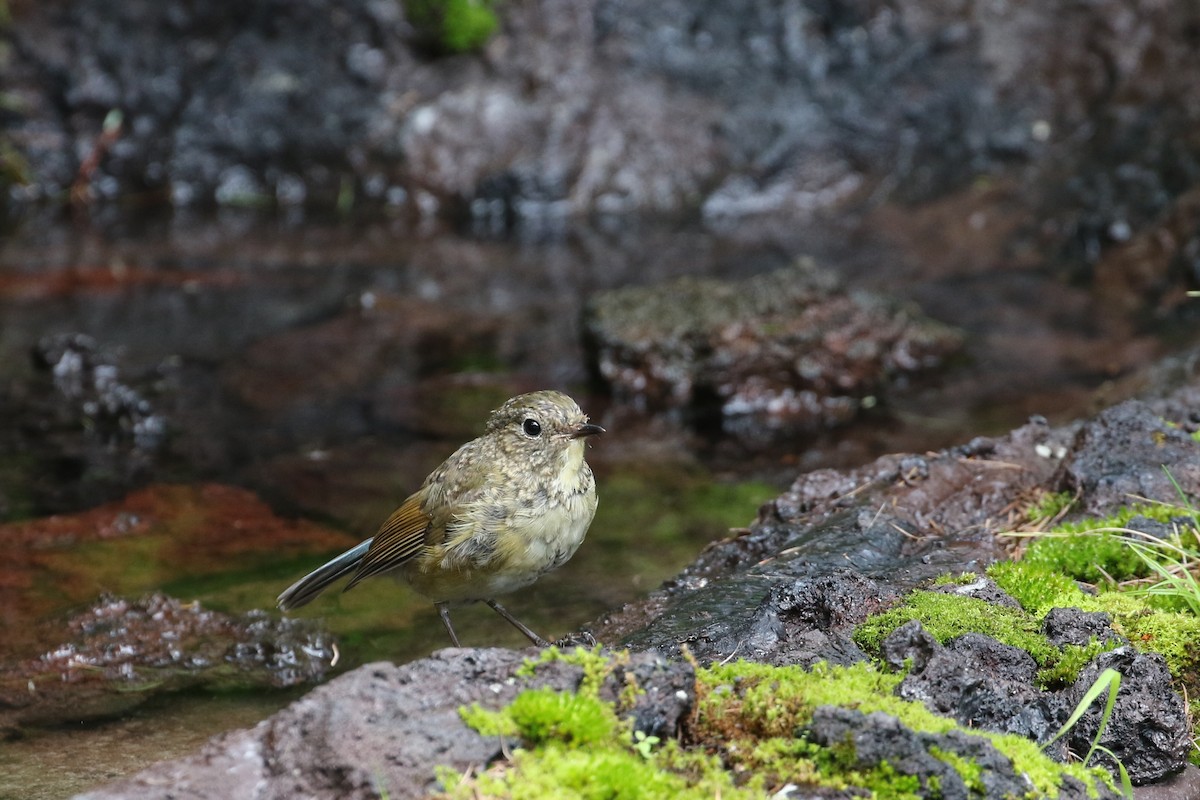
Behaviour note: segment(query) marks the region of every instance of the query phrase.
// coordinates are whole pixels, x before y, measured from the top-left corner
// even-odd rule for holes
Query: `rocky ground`
[[[638,728],[667,738],[686,730],[694,679],[680,649],[704,666],[739,658],[777,665],[852,664],[869,658],[852,637],[856,626],[940,574],[978,571],[1012,551],[1012,541],[997,537],[1039,493],[1070,491],[1085,514],[1107,514],[1137,497],[1169,503],[1200,492],[1200,444],[1190,435],[1200,428],[1200,386],[1193,372],[1189,382],[1159,398],[1125,402],[1088,420],[1058,428],[1037,420],[1005,436],[981,439],[938,453],[893,455],[851,472],[829,470],[800,475],[790,490],[765,506],[751,527],[711,547],[666,586],[587,627],[586,632],[610,647],[629,647],[652,711],[642,709]],[[384,786],[391,797],[419,797],[436,788],[435,766],[482,770],[510,745],[481,737],[464,724],[457,709],[473,702],[500,709],[522,689],[542,684],[548,676],[517,677],[526,651],[446,650],[406,666],[372,664],[343,676],[252,729],[218,737],[202,752],[83,795],[90,798],[143,797],[373,797]],[[1033,661],[1026,652],[974,633],[942,645],[912,622],[883,642],[883,661],[909,671],[896,693],[973,727],[1047,740],[1103,668],[1115,666],[1125,678],[1115,713],[1101,741],[1122,759],[1143,798],[1190,796],[1200,784],[1196,768],[1186,766],[1193,742],[1186,709],[1159,655],[1144,655],[1130,644],[1102,654],[1070,684],[1050,692],[1035,686]],[[912,763],[900,760],[892,717],[871,715],[812,723],[818,740],[826,724],[854,737],[861,750],[921,774],[915,753],[940,741],[914,735]],[[1056,643],[1086,642],[1099,631],[1111,636],[1106,619],[1066,610],[1047,616],[1045,631]],[[1003,606],[1019,606],[987,580],[944,589]],[[550,685],[573,690],[581,686],[579,670],[553,671]],[[1066,744],[1073,753],[1087,748],[1095,720]]]

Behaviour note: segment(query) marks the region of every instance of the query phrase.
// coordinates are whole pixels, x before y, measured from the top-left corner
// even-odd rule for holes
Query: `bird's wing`
[[[346,586],[347,590],[366,577],[390,570],[404,563],[419,553],[426,543],[426,534],[431,520],[422,507],[422,494],[418,493],[411,496],[383,523],[353,576]]]

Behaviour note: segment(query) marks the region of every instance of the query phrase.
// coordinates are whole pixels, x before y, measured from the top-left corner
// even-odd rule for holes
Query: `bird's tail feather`
[[[277,597],[278,608],[288,610],[300,607],[310,602],[332,583],[355,570],[370,547],[373,539],[367,539],[353,548],[341,554],[297,581]]]

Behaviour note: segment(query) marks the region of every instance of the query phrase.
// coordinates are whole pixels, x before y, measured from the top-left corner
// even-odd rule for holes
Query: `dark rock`
[[[924,628],[918,620],[911,620],[897,628],[881,642],[880,655],[885,664],[893,670],[909,669],[913,673],[921,673],[935,653],[943,649],[940,643],[930,634]]]
[[[1036,663],[1028,653],[978,634],[964,634],[944,646],[929,646],[909,624],[895,631],[883,647],[900,655],[913,649],[919,656],[897,690],[898,696],[925,704],[932,711],[952,717],[964,726],[1005,733],[1014,733],[1042,742],[1049,740],[1065,722],[1069,709],[1065,700],[1035,688]],[[888,641],[898,635],[898,642]]]
[[[1156,540],[1161,541],[1168,541],[1181,530],[1185,530],[1194,520],[1183,512],[1186,510],[1182,506],[1182,498],[1180,498],[1180,514],[1169,523],[1151,519],[1141,515],[1137,515],[1129,519],[1124,527],[1136,534],[1142,534],[1145,541],[1151,544]]]
[[[1020,603],[1005,592],[991,579],[984,575],[968,583],[946,583],[933,586],[932,591],[966,597],[970,597],[1010,608],[1021,609]]]
[[[861,611],[881,610],[900,590],[954,568],[959,553],[936,548],[928,549],[885,514],[865,513],[836,515],[784,544],[779,531],[758,530],[714,548],[652,597],[653,617],[648,620],[631,606],[611,616],[591,631],[597,639],[673,655],[684,643],[701,662],[722,660],[733,655],[771,663],[812,663],[820,659],[845,664],[864,658],[848,636]],[[859,598],[863,609],[853,607],[856,590],[867,593]],[[888,575],[887,585],[876,585],[872,579]],[[630,631],[635,614],[641,623]],[[709,577],[728,573],[730,578]]]
[[[788,624],[798,627],[826,631],[854,626],[862,622],[869,616],[879,612],[896,599],[897,595],[884,589],[877,582],[848,570],[842,570],[832,574],[795,582],[791,587],[776,588],[768,601],[777,608],[780,615]]]
[[[918,535],[933,534],[961,548],[968,538],[984,551],[994,546],[994,536],[1006,509],[1035,487],[1043,487],[1052,479],[1076,431],[1072,426],[1055,428],[1035,420],[1002,437],[980,437],[969,444],[923,456],[923,469],[912,471],[912,456],[888,455],[862,467],[849,471],[818,470],[799,476],[788,491],[762,509],[752,531],[773,530],[780,533],[798,527],[804,527],[843,508],[884,508]],[[1005,555],[998,548],[985,563]]]
[[[634,657],[629,665],[617,665],[611,677],[602,687],[601,698],[615,702],[630,684],[641,690],[627,716],[633,719],[634,730],[665,740],[678,737],[682,725],[692,711],[695,703],[695,672],[687,662],[670,661],[647,654],[642,654]]]
[[[1043,632],[1052,643],[1060,647],[1070,644],[1084,646],[1093,641],[1109,642],[1122,639],[1112,628],[1112,621],[1109,615],[1103,612],[1087,612],[1074,608],[1052,608],[1043,619]]]
[[[1106,668],[1115,669],[1121,676],[1121,682],[1113,712],[1100,735],[1099,744],[1109,750],[1124,766],[1135,785],[1157,781],[1184,769],[1191,747],[1191,735],[1183,700],[1172,686],[1172,678],[1161,655],[1136,652],[1132,647],[1121,647],[1101,654],[1081,671],[1078,679],[1068,694],[1074,708]],[[1106,694],[1098,698],[1068,734],[1070,749],[1078,754],[1088,752],[1100,728]],[[1095,759],[1113,771],[1117,768],[1107,754],[1098,750]]]
[[[854,767],[861,769],[871,769],[885,763],[897,773],[918,778],[922,793],[955,799],[981,796],[977,787],[968,787],[953,766],[934,754],[935,750],[952,754],[978,767],[983,798],[1025,797],[1033,790],[1025,777],[1016,773],[1010,759],[998,751],[988,739],[956,731],[940,734],[913,731],[893,717],[877,712],[868,715],[856,710],[837,707],[819,707],[814,713],[809,733],[812,740],[827,747],[851,747]],[[1092,797],[1084,786],[1069,778],[1059,790],[1058,798],[1077,800]],[[1114,798],[1118,795],[1099,785],[1099,798]]]
[[[739,282],[685,279],[655,287],[633,287],[606,292],[592,299],[587,330],[596,343],[599,370],[620,399],[653,409],[685,408],[701,414],[718,412],[728,419],[748,415],[786,420],[806,427],[846,421],[857,413],[864,399],[883,390],[894,377],[935,367],[962,345],[954,331],[881,298],[839,290],[832,276],[806,263]]]
[[[848,568],[879,583],[883,593],[907,589],[946,573],[982,572],[988,564],[1007,553],[993,534],[1001,529],[1008,509],[1050,481],[1075,430],[1071,427],[1056,429],[1035,421],[1001,438],[980,439],[969,453],[956,449],[922,456],[926,470],[903,471],[907,456],[885,456],[855,471],[820,470],[800,476],[788,491],[763,507],[751,528],[706,549],[693,564],[649,598],[609,615],[590,630],[599,641],[624,643],[670,653],[683,641],[703,659],[721,660],[733,653],[768,660],[783,640],[779,621],[759,613],[773,586],[783,591],[798,579],[814,579]],[[856,650],[837,645],[829,653],[837,659],[856,658]]]
[[[230,800],[252,797],[373,798],[385,791],[390,798],[424,798],[437,789],[435,767],[446,766],[462,771],[483,767],[519,742],[481,736],[462,722],[458,708],[477,703],[488,710],[502,708],[526,688],[548,687],[562,691],[575,691],[584,677],[581,669],[557,661],[537,668],[532,676],[517,676],[526,654],[498,649],[465,650],[449,649],[404,666],[382,663],[367,665],[331,681],[251,729],[234,732],[215,739],[200,754],[160,764],[132,777],[78,796],[81,800],[124,797]],[[601,692],[613,698],[625,687],[626,676],[633,676],[646,692],[633,713],[638,727],[671,735],[692,706],[692,679],[688,665],[668,665],[643,655],[610,677]]]
[[[1080,509],[1086,513],[1103,516],[1129,504],[1132,497],[1156,502],[1180,503],[1179,491],[1194,497],[1200,490],[1200,460],[1197,456],[1197,444],[1185,432],[1169,425],[1146,404],[1139,401],[1129,401],[1103,411],[1082,426],[1058,476],[1061,490],[1079,494]]]
[[[775,584],[757,609],[746,641],[755,659],[777,665],[795,664],[809,666],[821,661],[844,665],[864,660],[866,656],[851,638],[853,627],[895,600],[897,593],[883,588],[873,581],[845,569],[828,575],[798,580],[790,584]]]
[[[13,732],[28,725],[48,725],[113,716],[163,693],[201,688],[220,691],[286,687],[322,679],[333,655],[330,637],[305,621],[271,618],[261,611],[235,617],[157,594],[135,601],[108,596],[67,622],[70,638],[38,658],[0,670],[0,731]]]
[[[44,197],[76,184],[76,196],[94,202],[146,189],[167,196],[175,204],[334,206],[340,197],[407,208],[416,214],[463,213],[487,227],[511,213],[538,221],[581,211],[676,210],[697,194],[720,162],[712,141],[717,108],[700,96],[672,89],[657,79],[624,75],[597,61],[590,3],[542,3],[508,8],[499,16],[503,27],[485,56],[430,57],[422,33],[406,19],[403,4],[313,0],[295,3],[256,0],[232,15],[183,3],[131,2],[114,11],[100,3],[30,11],[9,32],[18,54],[12,80],[29,104],[10,129],[31,167],[33,182],[17,196]],[[107,137],[101,135],[103,120],[113,107],[123,110],[123,124]],[[89,176],[77,183],[81,155],[95,154]]]

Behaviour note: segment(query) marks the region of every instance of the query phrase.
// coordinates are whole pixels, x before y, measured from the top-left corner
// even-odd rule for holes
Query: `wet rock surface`
[[[14,734],[27,726],[44,726],[116,716],[164,692],[201,689],[219,691],[281,688],[316,682],[326,675],[333,652],[331,637],[308,622],[273,618],[262,611],[230,616],[157,593],[137,600],[106,597],[66,621],[62,643],[37,658],[0,667],[0,733]]]
[[[938,366],[962,346],[959,334],[915,311],[866,293],[848,293],[832,274],[807,261],[787,269],[736,282],[684,279],[659,286],[626,288],[597,295],[590,304],[587,329],[595,345],[599,372],[620,399],[651,410],[684,409],[695,415],[719,415],[736,428],[738,418],[757,417],[792,427],[822,427],[851,419],[891,382]]]
[[[556,662],[537,668],[532,676],[517,676],[527,653],[494,649],[465,650],[448,649],[407,665],[371,664],[335,679],[254,728],[219,737],[194,757],[164,763],[138,776],[78,796],[91,799],[132,797],[155,798],[182,797],[233,800],[255,797],[370,798],[385,790],[390,798],[420,798],[437,789],[434,767],[440,764],[463,770],[482,767],[518,742],[482,736],[462,722],[458,708],[475,703],[492,710],[508,705],[522,689],[547,687],[562,691],[576,691],[583,678],[583,669]],[[644,655],[635,655],[623,670],[608,677],[601,694],[612,699],[625,688],[628,674],[646,691],[633,713],[639,724],[647,720],[661,734],[673,735],[695,701],[691,667]]]
[[[11,2],[15,23],[3,27],[4,108],[0,114],[0,211],[69,195],[78,213],[106,221],[83,246],[49,232],[12,260],[34,268],[0,274],[4,305],[0,374],[39,351],[39,383],[0,387],[0,414],[48,434],[0,435],[0,473],[38,474],[38,486],[0,479],[0,515],[7,519],[95,506],[186,467],[186,473],[271,487],[295,507],[340,492],[336,518],[367,526],[375,519],[346,497],[389,494],[424,477],[417,458],[369,456],[368,431],[422,439],[448,385],[427,353],[468,350],[469,372],[498,359],[557,383],[583,380],[577,325],[585,292],[688,273],[726,247],[727,272],[741,276],[809,252],[868,283],[883,265],[910,298],[973,336],[993,324],[1001,332],[947,392],[907,407],[912,416],[973,406],[1020,413],[1077,413],[1083,392],[1162,353],[1130,309],[1190,314],[1182,289],[1196,286],[1196,7],[1180,0],[1135,8],[1110,0],[1083,5],[873,4],[538,2],[506,5],[499,34],[480,54],[433,59],[397,2],[253,0],[234,9],[175,0],[72,3]],[[1186,443],[1152,418],[1156,414],[1191,434],[1200,424],[1196,387],[1109,419],[1107,430],[1033,424],[952,450],[884,458],[856,471],[812,471],[766,509],[749,531],[711,549],[669,586],[599,624],[602,638],[673,653],[685,641],[706,660],[745,655],[779,662],[858,658],[846,633],[854,590],[873,604],[943,571],[978,568],[1010,547],[991,536],[1031,491],[1078,490],[1088,508],[1110,508],[1127,489],[1177,500],[1157,469],[1160,437],[1173,475],[1195,492]],[[492,250],[439,246],[392,256],[413,230],[386,228],[387,269],[371,275],[348,268],[363,256],[355,233],[301,281],[272,266],[316,263],[303,247],[326,234],[303,222],[273,233],[266,251],[299,250],[293,260],[245,251],[243,222],[200,235],[229,246],[126,253],[97,241],[128,236],[117,202],[173,206],[271,204],[284,208],[383,205],[421,219],[453,217],[484,236],[515,228],[526,242],[570,238],[570,247],[532,251],[545,270],[516,268]],[[77,604],[97,596],[93,583],[42,585],[47,575],[79,576],[52,538],[31,545],[19,528],[0,582],[6,624],[21,637],[26,615],[65,585]],[[564,229],[563,220],[598,212],[695,212],[705,230],[652,242]],[[141,534],[144,515],[133,511],[46,524],[66,542]],[[234,517],[205,528],[217,544],[170,551],[176,565],[245,559]],[[398,348],[379,344],[403,326],[370,316],[371,307],[418,319],[422,333]],[[36,340],[50,330],[92,332],[97,347],[42,348]],[[163,447],[133,434],[146,420],[167,421]],[[52,371],[64,357],[83,382],[60,390]],[[489,381],[486,391],[514,392],[525,376]],[[1093,622],[1067,620],[1063,637],[1085,636]],[[1085,379],[1071,404],[1059,375]],[[860,586],[833,573],[847,566],[874,582]],[[465,440],[459,420],[438,418],[437,427]],[[460,301],[464,284],[478,285],[486,301]],[[119,358],[105,350],[128,341],[141,350]],[[103,571],[114,582],[141,558]],[[456,296],[448,314],[421,305]],[[852,210],[863,223],[836,225]]]

